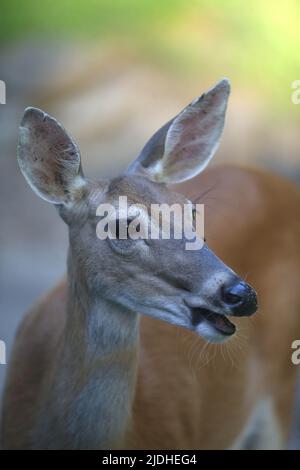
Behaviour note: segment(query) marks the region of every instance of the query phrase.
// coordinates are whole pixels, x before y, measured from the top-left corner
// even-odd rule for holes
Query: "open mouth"
[[[236,330],[236,326],[232,322],[227,319],[229,318],[221,314],[217,314],[209,310],[202,308],[192,308],[192,324],[195,326],[199,325],[201,322],[206,321],[211,326],[219,333],[225,336],[230,336],[234,334]]]

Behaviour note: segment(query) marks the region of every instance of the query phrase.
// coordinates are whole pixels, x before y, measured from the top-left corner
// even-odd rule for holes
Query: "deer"
[[[229,165],[214,166],[203,171],[217,150],[224,127],[230,84],[229,79],[222,79],[212,88],[193,101],[153,135],[135,160],[121,176],[98,180],[87,178],[83,173],[79,148],[73,139],[57,120],[37,108],[26,108],[20,125],[17,157],[20,168],[29,185],[38,196],[54,205],[68,228],[69,246],[66,278],[36,303],[21,322],[10,357],[2,407],[1,434],[2,447],[6,449],[228,449],[285,448],[292,420],[297,371],[290,358],[292,341],[300,337],[299,250],[300,197],[298,188],[289,181],[262,170]],[[126,196],[134,207],[156,203],[187,205],[194,211],[196,200],[205,204],[205,238],[199,250],[185,250],[185,239],[162,239],[96,238],[97,207],[104,202],[116,207],[119,195]],[[121,213],[117,222],[129,226]]]

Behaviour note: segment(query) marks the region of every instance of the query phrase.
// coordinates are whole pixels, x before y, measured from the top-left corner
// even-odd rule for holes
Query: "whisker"
[[[238,210],[238,206],[236,205],[231,204],[227,201],[224,201],[223,199],[211,196],[206,199],[205,198],[204,205],[206,200],[215,200],[222,204],[230,207],[234,209]]]
[[[204,196],[208,194],[215,188],[218,183],[218,180],[217,180],[212,187],[211,187],[202,193],[201,194],[201,195],[197,197],[197,198],[193,200],[193,203],[195,203],[199,201]]]

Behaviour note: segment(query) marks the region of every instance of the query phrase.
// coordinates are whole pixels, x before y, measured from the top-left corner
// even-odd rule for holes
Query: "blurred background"
[[[19,123],[24,107],[31,105],[39,107],[58,118],[75,138],[81,149],[85,173],[91,177],[116,175],[127,166],[153,132],[194,98],[224,76],[231,78],[232,90],[223,140],[214,164],[229,162],[265,167],[300,182],[300,147],[299,130],[300,106],[292,103],[292,82],[300,77],[300,2],[272,0],[244,2],[236,0],[92,0],[28,1],[2,0],[0,11],[0,79],[5,81],[7,89],[6,104],[0,104],[0,248],[0,339],[6,341],[8,358],[16,327],[26,310],[38,296],[49,289],[65,271],[67,233],[54,208],[34,195],[21,175],[16,163],[16,143]],[[0,394],[6,367],[0,366]]]

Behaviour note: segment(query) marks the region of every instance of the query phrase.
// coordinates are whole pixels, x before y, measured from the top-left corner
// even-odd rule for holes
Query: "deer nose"
[[[257,296],[255,290],[248,284],[242,281],[240,281],[233,284],[222,287],[221,298],[223,303],[228,307],[229,307],[232,313],[231,314],[235,316],[249,316],[255,313],[257,309]]]

